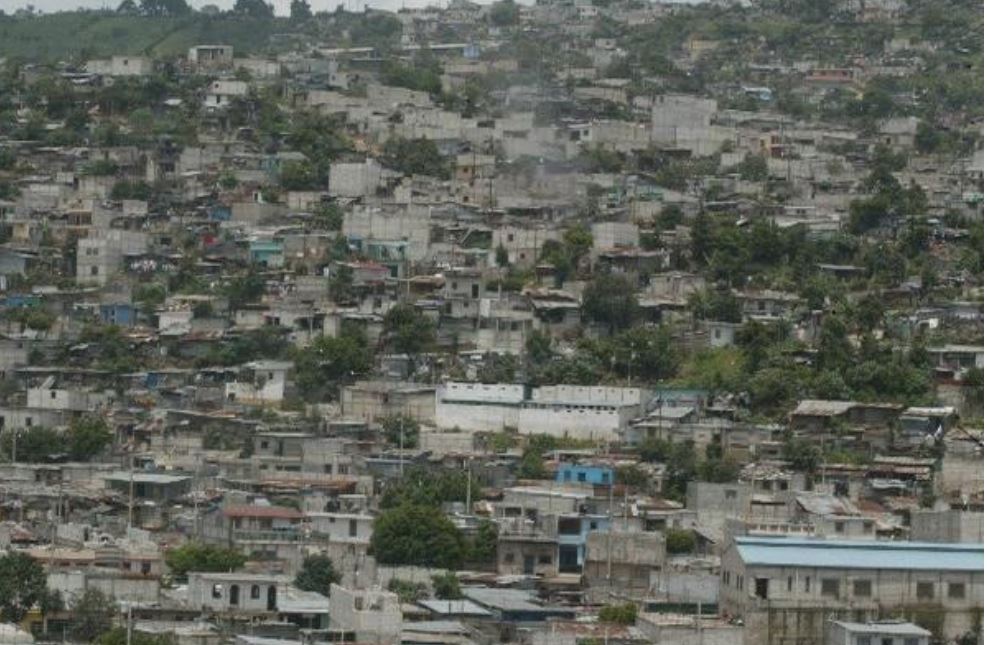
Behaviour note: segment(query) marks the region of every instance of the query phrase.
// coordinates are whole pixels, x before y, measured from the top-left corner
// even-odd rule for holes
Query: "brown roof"
[[[300,511],[291,508],[276,506],[242,505],[228,507],[224,509],[224,515],[228,517],[244,517],[259,518],[282,519],[300,519],[305,516]]]

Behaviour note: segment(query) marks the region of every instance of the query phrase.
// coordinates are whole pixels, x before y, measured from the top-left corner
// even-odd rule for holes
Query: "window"
[[[788,593],[793,591],[793,578],[794,577],[790,576],[787,579],[787,589]]]
[[[811,590],[811,577],[807,576],[804,580],[804,591],[808,594]]]
[[[919,645],[919,639],[915,637],[908,637],[904,639],[904,645]]]
[[[141,573],[144,575],[149,575],[151,572],[151,565],[149,562],[145,562],[141,564]]]
[[[92,266],[90,269],[90,275],[95,276],[99,275],[99,267],[97,266]]]
[[[822,579],[821,584],[821,594],[824,596],[828,596],[834,598],[839,598],[839,579]]]
[[[874,526],[872,521],[864,521],[862,524],[862,529],[867,532],[869,532],[873,530],[873,526]]]
[[[725,497],[726,500],[736,499],[737,495],[737,491],[735,490],[729,489],[724,491]]]
[[[729,585],[731,577],[731,575],[729,571],[725,571],[724,574],[724,580],[725,584]]]
[[[759,598],[768,599],[769,579],[765,578],[757,578],[755,581],[755,595]]]
[[[952,599],[960,599],[965,598],[965,585],[962,583],[948,583],[948,597]]]
[[[212,586],[212,599],[221,599],[223,594],[222,593],[222,585],[216,584]]]
[[[834,527],[835,525],[835,529],[836,533],[841,533],[839,534],[845,533],[845,523],[841,521],[836,521]]]
[[[855,597],[870,597],[872,594],[872,584],[870,580],[855,580],[853,583],[853,592]]]
[[[934,599],[934,586],[932,582],[918,582],[916,589],[916,597],[919,599]]]
[[[347,475],[348,473],[348,465],[338,465],[337,470],[339,475]]]
[[[552,565],[552,555],[540,555],[538,558],[538,563],[544,565]]]
[[[870,636],[858,636],[856,640],[856,645],[872,645],[872,640]]]
[[[252,585],[250,593],[250,599],[259,599],[261,594],[260,593],[260,589],[259,585]]]
[[[737,589],[743,589],[743,577],[742,575],[738,575],[736,579],[736,585]]]
[[[357,531],[358,527],[357,520],[353,519],[349,519],[349,537],[357,537]]]
[[[881,640],[881,645],[894,645],[894,639],[891,637],[882,637]]]
[[[55,390],[51,390],[53,391],[50,391],[50,397],[52,400],[56,399],[57,395],[57,393]]]
[[[504,562],[507,564],[512,564],[514,561],[514,554],[513,552],[509,552],[504,554]]]
[[[32,417],[28,416],[29,417],[25,417],[25,427],[32,427],[33,425],[33,421]]]
[[[585,482],[586,480],[586,473],[584,472],[581,472],[577,473],[577,480],[580,482]]]

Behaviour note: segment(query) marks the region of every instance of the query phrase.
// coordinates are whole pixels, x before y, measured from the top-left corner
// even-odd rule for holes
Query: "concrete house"
[[[153,61],[149,58],[138,56],[113,56],[107,59],[98,59],[87,61],[85,66],[87,72],[103,76],[118,77],[141,76],[150,75],[153,71]]]
[[[838,621],[834,620],[829,622],[827,638],[824,645],[929,645],[931,632],[910,622],[898,621],[885,621],[865,623]]]
[[[278,403],[283,400],[287,386],[289,371],[293,369],[294,364],[290,362],[269,360],[261,360],[244,364],[237,375],[234,381],[226,383],[225,394],[227,400],[253,405],[264,405]]]
[[[235,99],[246,96],[249,90],[249,85],[246,81],[230,80],[214,80],[206,89],[203,101],[203,107],[210,109],[226,109]]]
[[[90,231],[89,235],[78,239],[76,263],[76,279],[80,284],[102,286],[108,283],[112,275],[123,268],[123,259],[128,254],[145,252],[148,241],[147,236],[144,232],[116,229],[101,229]]]
[[[227,612],[272,613],[277,611],[279,597],[283,594],[290,580],[286,577],[272,575],[239,573],[217,573],[191,572],[188,577],[188,604],[197,609],[218,612]]]
[[[398,642],[402,626],[402,615],[400,602],[397,594],[388,591],[378,590],[351,589],[335,584],[330,587],[329,618],[334,631],[338,631],[349,636],[352,640],[364,642],[393,643]]]
[[[434,386],[412,383],[381,381],[361,381],[351,385],[345,386],[342,391],[342,411],[344,416],[353,419],[361,419],[368,422],[377,421],[384,417],[403,414],[408,415],[423,423],[433,423],[435,418],[436,395]]]
[[[780,645],[797,636],[800,642],[823,645],[827,636],[827,617],[879,619],[883,608],[896,607],[904,616],[934,608],[942,617],[940,638],[956,638],[970,630],[983,611],[983,546],[908,542],[891,542],[737,537],[723,555],[719,596],[721,610],[744,621],[746,644]]]
[[[635,388],[576,386],[562,385],[533,388],[510,384],[482,384],[449,382],[436,389],[436,425],[441,428],[457,428],[469,432],[501,431],[512,427],[522,434],[547,434],[585,439],[601,439],[618,440],[631,421],[642,413],[644,402],[643,391]]]
[[[231,67],[233,63],[233,47],[226,45],[199,45],[189,49],[187,57],[189,65],[198,70],[212,70]]]

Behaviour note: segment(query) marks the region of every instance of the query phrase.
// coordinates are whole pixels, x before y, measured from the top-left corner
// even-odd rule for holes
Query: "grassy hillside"
[[[27,18],[0,17],[0,57],[19,57],[31,60],[52,61],[104,56],[112,54],[145,54],[157,57],[165,57],[184,53],[191,45],[219,43],[233,45],[237,54],[262,51],[269,47],[272,35],[284,26],[284,20],[265,21],[226,16],[208,16],[196,15],[180,18],[155,18],[120,15],[111,12],[82,11],[59,13]]]

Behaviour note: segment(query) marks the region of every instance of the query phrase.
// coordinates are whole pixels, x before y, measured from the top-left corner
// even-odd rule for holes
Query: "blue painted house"
[[[614,473],[611,467],[603,465],[571,463],[561,463],[557,469],[555,479],[556,483],[584,483],[596,485],[611,485],[614,480]]]
[[[565,573],[580,572],[584,564],[587,538],[590,531],[604,531],[609,530],[610,520],[607,515],[568,514],[558,516],[557,521],[558,557],[558,567],[560,572]]]
[[[109,324],[124,327],[130,327],[135,325],[137,321],[137,310],[131,303],[115,303],[111,304],[100,304],[99,311],[100,320],[105,324]]]
[[[283,246],[280,241],[270,240],[256,240],[250,242],[249,250],[251,262],[269,268],[277,268],[283,266]]]

